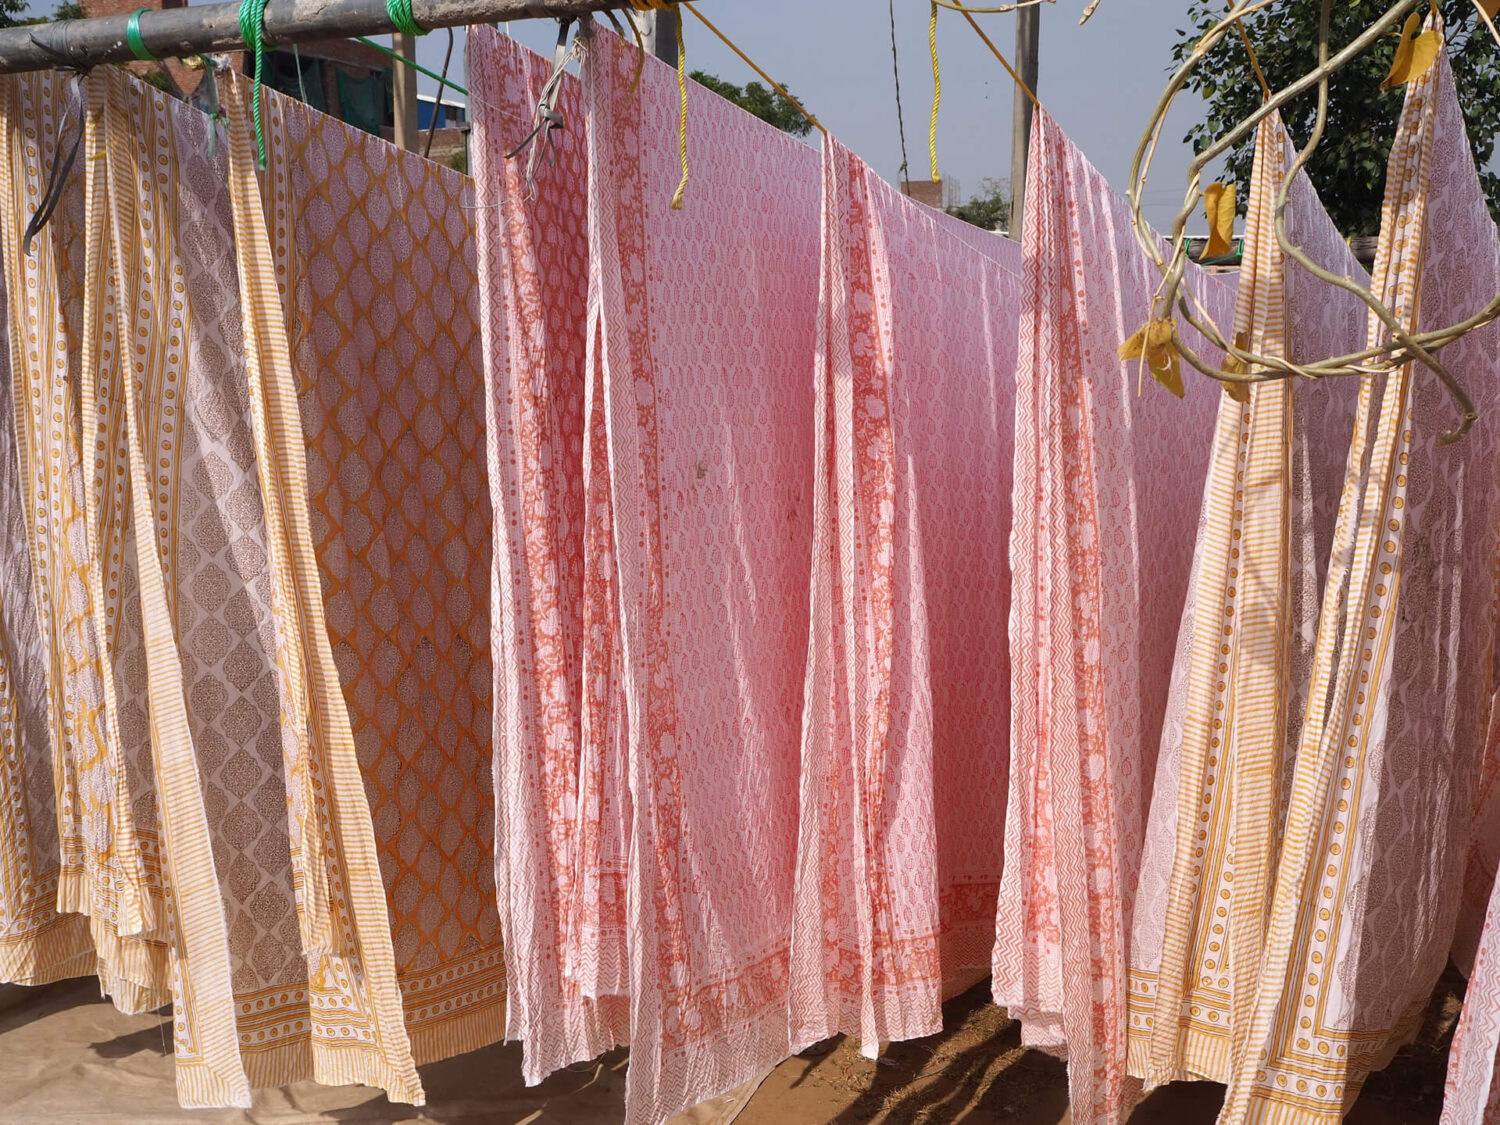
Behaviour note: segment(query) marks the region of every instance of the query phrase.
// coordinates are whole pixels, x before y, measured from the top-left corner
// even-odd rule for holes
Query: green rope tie
[[[135,57],[140,60],[149,62],[160,61],[145,45],[140,32],[140,18],[145,9],[140,9],[131,13],[128,20],[126,30],[126,41]]]
[[[262,81],[264,52],[263,31],[264,13],[268,0],[241,0],[239,10],[239,24],[242,38],[254,56],[254,70],[251,100],[253,124],[257,148],[257,166],[265,170],[267,163],[261,116],[260,88]]]
[[[412,0],[385,0],[389,20],[397,32],[414,37],[424,35],[428,32],[416,22],[412,5]]]

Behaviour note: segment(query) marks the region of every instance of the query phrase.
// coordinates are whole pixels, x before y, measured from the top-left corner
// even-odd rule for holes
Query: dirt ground
[[[305,1125],[328,1122],[382,1123],[410,1121],[497,1125],[609,1125],[620,1120],[627,1060],[624,1051],[556,1075],[530,1090],[521,1081],[519,1047],[502,1045],[421,1069],[430,1104],[422,1109],[394,1105],[363,1087],[327,1088],[309,1084],[258,1093],[250,1111],[184,1112],[175,1106],[169,1026],[161,1014],[125,1018],[99,999],[93,982],[78,981],[39,990],[0,1015],[0,1124],[119,1122],[123,1125]],[[947,1033],[893,1047],[879,1062],[863,1059],[851,1042],[835,1040],[784,1063],[769,1075],[737,1119],[735,1125],[914,1125],[956,1122],[1057,1125],[1068,1122],[1065,1069],[1057,1059],[1019,1047],[1018,1027],[988,1001],[987,981],[947,1005]],[[1461,1000],[1462,980],[1451,972],[1439,984],[1420,1035],[1385,1071],[1373,1077],[1347,1120],[1353,1125],[1436,1125],[1440,1112],[1448,1046]],[[1179,1084],[1153,1093],[1135,1112],[1134,1122],[1213,1123],[1223,1090],[1214,1084]]]

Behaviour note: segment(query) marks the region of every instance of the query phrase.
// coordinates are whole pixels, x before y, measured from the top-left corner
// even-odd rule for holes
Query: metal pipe
[[[101,64],[130,61],[135,57],[125,36],[129,14],[0,29],[0,74],[64,67],[84,68]],[[271,0],[264,13],[264,42],[269,46],[394,32],[384,0]],[[218,3],[144,11],[139,20],[140,36],[148,52],[163,59],[246,49],[239,30],[238,3]],[[431,29],[520,19],[576,16],[625,6],[625,0],[411,0],[415,17],[420,26]]]

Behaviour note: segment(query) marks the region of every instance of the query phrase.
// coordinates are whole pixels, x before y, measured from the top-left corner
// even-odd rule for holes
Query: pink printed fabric
[[[1008,761],[1009,691],[1007,656],[1009,490],[1020,247],[996,235],[974,237],[949,218],[903,197],[836,141],[827,139],[823,159],[823,269],[818,332],[812,615],[803,725],[802,811],[792,948],[792,1047],[795,1051],[836,1032],[858,1035],[872,1057],[881,1042],[938,1033],[943,996],[985,975],[993,939]]]
[[[594,1057],[628,1039],[628,1014],[619,998],[597,1000],[567,969],[569,935],[587,931],[575,944],[581,954],[623,944],[623,867],[616,863],[606,905],[599,905],[602,865],[597,848],[606,814],[580,800],[582,762],[603,760],[584,751],[585,739],[611,734],[613,722],[586,719],[585,670],[613,652],[615,631],[611,598],[608,498],[586,509],[586,486],[607,483],[607,459],[585,466],[585,447],[605,453],[603,420],[594,409],[603,384],[586,375],[588,308],[587,154],[581,85],[571,74],[562,81],[557,104],[570,126],[549,135],[550,157],[539,164],[534,192],[526,185],[526,158],[505,158],[534,128],[532,117],[551,65],[493,28],[479,27],[469,33],[467,66],[477,112],[470,144],[475,173],[486,389],[489,472],[494,521],[491,648],[494,654],[496,870],[509,981],[507,1036],[523,1043],[525,1077],[533,1084],[562,1066]],[[589,926],[584,915],[619,917],[607,943],[598,920]],[[621,773],[608,799],[625,797]],[[610,817],[617,839],[623,836],[623,818]]]
[[[1127,1114],[1138,1086],[1126,1076],[1126,959],[1145,817],[1193,550],[1198,508],[1220,393],[1188,372],[1187,400],[1179,401],[1117,355],[1118,345],[1147,320],[1160,278],[1131,231],[1129,207],[1043,111],[1033,127],[1024,242],[1025,260],[1016,401],[1011,627],[1011,769],[993,963],[995,1000],[1022,1021],[1024,1043],[1068,1052],[1073,1120],[1113,1122]],[[1185,283],[1221,325],[1232,319],[1234,286],[1191,268]],[[1211,356],[1206,344],[1188,333],[1189,345]]]
[[[629,1124],[652,1123],[761,1074],[788,1055],[787,994],[812,534],[813,394],[819,259],[819,154],[694,84],[689,87],[690,138],[692,174],[681,211],[670,206],[679,178],[677,76],[607,31],[587,38],[583,73],[589,116],[590,272],[599,321],[589,343],[603,386],[631,806],[627,906],[631,1059],[627,1104]]]
[[[1349,484],[1343,495],[1335,542],[1319,630],[1312,690],[1296,762],[1250,1037],[1236,1064],[1221,1121],[1338,1123],[1370,1071],[1382,1066],[1416,1028],[1452,941],[1476,774],[1492,677],[1497,430],[1483,421],[1500,403],[1492,366],[1497,331],[1490,326],[1442,349],[1441,362],[1471,394],[1482,418],[1465,439],[1449,445],[1443,437],[1460,419],[1439,379],[1414,364],[1362,385]],[[1458,322],[1484,306],[1500,287],[1500,245],[1474,167],[1446,56],[1410,85],[1391,155],[1373,288],[1407,327],[1434,328]],[[1471,994],[1470,1026],[1487,1011],[1483,984]],[[1386,327],[1371,317],[1369,341],[1386,339]],[[1467,1121],[1457,1098],[1449,1112]]]
[[[1462,890],[1462,899],[1450,957],[1458,969],[1466,975],[1472,975],[1479,945],[1488,920],[1496,873],[1500,866],[1500,718],[1492,697],[1489,704],[1490,721],[1474,799],[1474,814]]]

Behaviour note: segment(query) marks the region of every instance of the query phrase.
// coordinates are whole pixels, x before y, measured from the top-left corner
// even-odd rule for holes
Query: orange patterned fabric
[[[262,91],[270,135],[271,241],[282,288],[306,452],[309,511],[328,630],[368,800],[411,1050],[419,1064],[475,1049],[503,1036],[505,976],[493,878],[489,621],[490,512],[485,471],[483,398],[470,180],[270,91]]]

